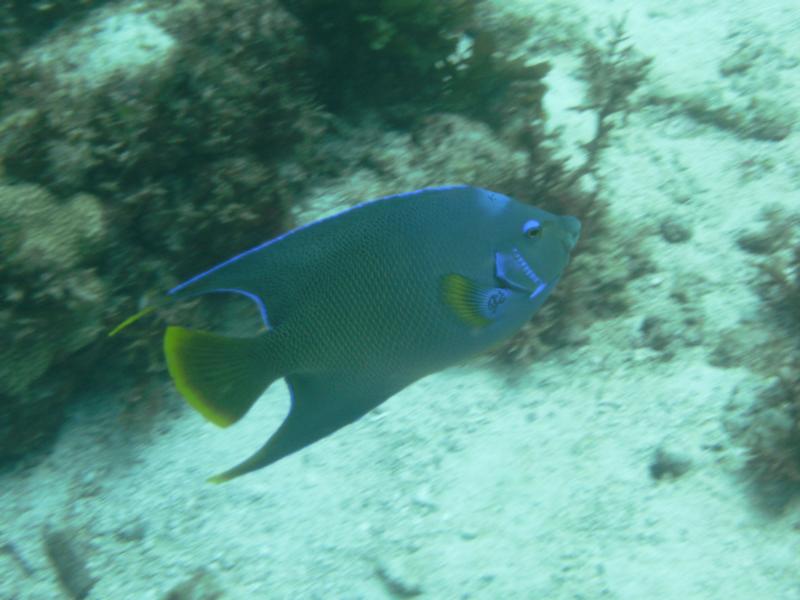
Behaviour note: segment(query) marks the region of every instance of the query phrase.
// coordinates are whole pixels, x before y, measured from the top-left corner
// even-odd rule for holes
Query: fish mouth
[[[526,291],[531,292],[529,299],[533,299],[543,292],[547,285],[547,283],[539,277],[530,265],[525,259],[520,251],[515,246],[512,250],[512,255],[515,261],[527,278],[531,281],[532,285],[531,287],[526,287]]]

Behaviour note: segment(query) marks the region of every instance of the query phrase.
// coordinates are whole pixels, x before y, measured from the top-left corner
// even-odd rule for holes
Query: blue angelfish
[[[291,409],[281,426],[252,457],[209,480],[219,483],[266,466],[321,439],[356,420],[416,380],[496,346],[516,333],[544,303],[563,273],[580,233],[580,222],[572,216],[558,216],[492,191],[465,186],[426,189],[374,200],[298,228],[232,258],[168,291],[168,300],[181,300],[212,292],[240,293],[255,302],[266,328],[252,337],[240,338],[169,326],[163,342],[169,373],[186,401],[214,424],[225,427],[241,419],[270,384],[284,377],[291,394]],[[121,324],[114,333],[153,309],[147,309]]]

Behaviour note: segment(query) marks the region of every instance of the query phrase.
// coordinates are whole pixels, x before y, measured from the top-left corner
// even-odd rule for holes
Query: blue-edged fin
[[[270,331],[256,337],[238,338],[172,326],[167,328],[164,338],[164,349],[169,372],[177,388],[191,406],[211,422],[222,427],[227,427],[242,418],[270,383],[281,376],[274,358],[277,353],[270,348],[273,337]]]
[[[150,306],[146,308],[127,318],[110,332],[109,331],[108,337],[111,337],[115,335],[140,319],[156,310],[157,306]]]
[[[442,294],[445,304],[452,309],[458,318],[471,327],[478,328],[487,326],[502,315],[510,292],[506,289],[493,287],[489,288],[482,287],[463,275],[457,274],[449,274],[442,279]]]

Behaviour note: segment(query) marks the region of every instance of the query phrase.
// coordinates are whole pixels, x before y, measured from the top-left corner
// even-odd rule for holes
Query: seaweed
[[[761,291],[764,298],[776,313],[786,318],[786,325],[795,328],[800,327],[800,243],[796,243],[792,251],[792,255],[789,260],[783,263],[776,261],[769,261],[761,262],[756,265],[765,278],[762,282]]]
[[[585,145],[586,158],[582,164],[572,169],[552,150],[552,142],[544,133],[542,120],[527,120],[524,133],[517,138],[529,155],[529,167],[525,178],[514,183],[509,191],[521,199],[528,199],[552,212],[577,216],[583,223],[581,239],[573,253],[568,276],[561,282],[536,318],[525,326],[509,343],[498,351],[498,356],[508,362],[523,363],[547,348],[584,343],[586,336],[582,332],[592,321],[622,314],[628,307],[626,288],[630,281],[652,270],[653,264],[640,248],[641,233],[634,232],[624,247],[614,235],[608,219],[608,203],[603,198],[602,180],[597,173],[598,163],[614,129],[623,126],[629,113],[634,109],[633,95],[647,78],[652,59],[640,55],[627,41],[624,17],[611,23],[598,33],[599,42],[586,44],[582,52],[583,62],[581,74],[588,84],[587,102],[574,108],[580,111],[592,111],[595,116],[595,133]],[[588,187],[581,182],[589,176],[596,184]]]
[[[523,58],[510,58],[499,52],[496,34],[481,28],[476,12],[477,0],[447,0],[443,2],[429,2],[425,0],[346,0],[300,0],[286,5],[302,22],[310,47],[310,67],[318,97],[329,111],[348,118],[360,118],[366,111],[375,111],[393,126],[410,127],[421,117],[443,112],[452,112],[479,119],[498,129],[516,128],[526,117],[542,118],[541,101],[545,91],[543,80],[550,66],[545,62],[528,65]]]
[[[0,265],[0,289],[11,302],[1,309],[4,323],[14,323],[13,341],[7,352],[39,370],[12,373],[13,393],[1,389],[3,417],[0,424],[0,458],[25,452],[55,429],[70,391],[86,379],[80,367],[102,361],[108,368],[94,370],[96,380],[109,372],[134,374],[127,402],[135,415],[140,405],[160,404],[157,387],[164,370],[156,327],[132,339],[120,335],[111,353],[101,342],[103,330],[148,303],[152,290],[164,290],[201,269],[283,231],[292,225],[292,204],[316,178],[340,174],[341,158],[318,141],[337,137],[332,121],[366,131],[369,118],[414,133],[433,123],[423,142],[432,146],[437,129],[489,129],[516,155],[488,177],[497,189],[557,212],[574,214],[584,221],[584,235],[571,268],[576,272],[556,291],[562,306],[548,304],[545,317],[520,339],[555,345],[574,338],[584,322],[624,311],[626,282],[642,269],[640,260],[623,258],[605,231],[606,205],[597,192],[580,190],[581,175],[593,172],[614,118],[629,109],[628,97],[644,76],[646,64],[626,45],[620,27],[619,40],[590,53],[610,82],[595,84],[585,109],[598,111],[598,135],[581,172],[568,170],[545,134],[542,106],[548,63],[509,58],[498,51],[497,35],[482,30],[474,12],[477,0],[426,2],[422,0],[299,0],[295,2],[222,0],[199,0],[171,5],[158,23],[176,42],[160,63],[144,70],[120,70],[101,82],[64,81],[57,65],[11,59],[0,66],[0,160],[5,180],[47,191],[49,204],[70,207],[75,196],[94,198],[103,226],[102,253],[90,253],[60,269],[52,268],[61,256],[32,259],[19,223],[0,219],[0,247],[14,257],[26,256],[27,272],[16,259]],[[198,313],[201,326],[219,325],[216,303],[211,298]],[[485,176],[487,148],[471,153],[482,168],[457,170],[458,177]],[[509,354],[525,355],[532,342],[516,340]],[[53,337],[71,342],[69,347],[54,348]],[[25,431],[24,443],[5,433]],[[515,166],[524,153],[528,167]],[[587,66],[586,77],[600,77]]]
[[[85,367],[102,358],[119,373],[134,373],[130,406],[159,398],[152,383],[164,373],[156,334],[146,334],[136,340],[120,339],[115,353],[104,350],[99,342],[122,314],[135,312],[153,290],[168,289],[203,266],[188,248],[203,248],[203,264],[210,264],[285,230],[291,224],[290,205],[308,178],[294,155],[319,134],[324,117],[313,97],[304,63],[307,48],[297,22],[276,0],[253,3],[202,0],[165,11],[160,25],[177,40],[166,58],[146,70],[119,70],[104,80],[65,79],[58,63],[18,58],[0,66],[0,176],[0,247],[5,252],[0,271],[0,290],[5,300],[1,332],[12,342],[0,348],[0,414],[0,459],[25,453],[50,438],[74,387],[99,376],[87,377]],[[209,323],[215,319],[213,301],[203,317]],[[217,234],[222,227],[237,231],[237,237]]]
[[[752,429],[756,433],[748,438],[749,454],[748,467],[760,482],[781,482],[792,486],[800,494],[800,340],[800,250],[800,241],[796,241],[790,252],[790,258],[784,263],[774,260],[759,263],[758,267],[763,277],[760,290],[763,298],[772,311],[774,331],[770,352],[771,376],[775,379],[767,394],[758,399],[764,409],[755,414]]]
[[[353,114],[363,111],[364,107],[381,107],[385,116],[392,110],[400,120],[414,119],[421,107],[430,106],[441,93],[443,81],[449,70],[448,58],[457,50],[460,40],[474,24],[476,0],[447,0],[440,2],[421,0],[299,0],[286,4],[304,26],[311,51],[313,76],[321,99],[331,111]]]
[[[779,371],[774,384],[759,400],[767,406],[765,410],[754,424],[755,433],[750,441],[750,452],[747,466],[759,481],[782,482],[795,485],[800,493],[800,355],[796,362]]]
[[[746,318],[738,328],[724,335],[711,357],[718,366],[745,366],[764,382],[752,389],[745,389],[740,401],[735,394],[731,404],[730,432],[733,438],[745,448],[747,460],[743,471],[760,505],[779,515],[793,498],[800,495],[800,230],[798,217],[771,205],[762,212],[763,230],[746,231],[739,235],[737,241],[742,250],[765,257],[755,263],[754,290],[759,296],[763,308],[756,319]]]
[[[581,73],[588,85],[588,103],[574,108],[579,111],[592,111],[595,116],[595,131],[593,137],[585,146],[587,158],[584,164],[572,172],[567,180],[567,185],[572,184],[585,175],[594,172],[602,150],[608,145],[610,135],[614,128],[625,124],[628,116],[633,108],[632,96],[649,75],[652,58],[643,56],[629,43],[625,28],[626,17],[612,20],[606,29],[600,31],[601,45],[587,43],[583,50]]]
[[[0,0],[0,56],[7,56],[19,52],[20,48],[31,43],[57,26],[67,21],[75,19],[91,8],[94,8],[109,0]]]

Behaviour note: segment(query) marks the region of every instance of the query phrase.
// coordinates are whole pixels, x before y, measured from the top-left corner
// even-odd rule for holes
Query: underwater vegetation
[[[586,145],[587,160],[583,166],[570,175],[569,184],[588,173],[593,172],[602,149],[609,144],[610,135],[615,127],[623,126],[632,108],[632,96],[647,78],[652,61],[651,57],[643,56],[629,43],[625,28],[625,17],[618,20],[612,20],[606,30],[601,33],[603,37],[598,44],[586,44],[583,51],[581,70],[581,75],[588,84],[588,102],[576,109],[583,111],[592,111],[595,116],[595,135]]]
[[[532,126],[527,135],[529,162],[528,176],[511,187],[511,193],[522,198],[533,198],[545,208],[558,213],[576,215],[584,223],[584,232],[569,269],[572,274],[555,290],[553,302],[544,306],[538,318],[530,322],[509,344],[498,351],[499,356],[510,362],[525,362],[547,347],[584,343],[582,331],[591,321],[621,315],[629,307],[625,289],[629,282],[651,271],[653,266],[635,239],[623,251],[616,236],[610,234],[606,202],[603,198],[602,181],[595,172],[602,150],[610,143],[614,128],[624,126],[627,115],[635,109],[634,96],[648,76],[652,59],[641,55],[628,41],[624,19],[611,21],[609,26],[599,32],[597,39],[583,46],[581,75],[588,87],[586,103],[574,109],[595,114],[595,134],[584,146],[585,156],[583,164],[571,170],[551,151],[543,133]],[[588,186],[582,185],[585,180],[591,181]]]
[[[167,289],[206,266],[253,246],[293,226],[293,210],[314,185],[324,185],[355,169],[369,173],[374,187],[350,188],[346,196],[359,200],[405,189],[399,163],[412,170],[424,164],[425,180],[413,181],[414,188],[451,181],[493,188],[554,212],[581,218],[586,231],[568,276],[538,319],[499,354],[523,365],[538,349],[578,340],[581,323],[624,312],[626,282],[644,270],[641,257],[623,255],[602,232],[606,226],[601,182],[587,192],[582,183],[593,176],[598,155],[633,104],[630,100],[646,76],[648,63],[626,43],[622,25],[611,29],[606,40],[586,47],[584,73],[590,92],[585,107],[598,115],[597,136],[587,145],[587,162],[575,172],[556,153],[556,140],[546,136],[542,102],[548,63],[530,63],[498,53],[497,34],[483,31],[472,0],[437,2],[386,0],[375,2],[201,0],[175,3],[161,15],[147,18],[176,42],[153,67],[85,78],[65,78],[60,64],[20,49],[59,22],[86,17],[86,2],[13,3],[4,17],[20,26],[30,9],[42,7],[42,24],[17,37],[11,46],[20,51],[0,63],[0,249],[12,259],[0,267],[3,319],[7,372],[1,387],[3,423],[14,436],[0,435],[0,459],[20,455],[51,437],[72,389],[103,372],[131,373],[134,398],[148,398],[149,381],[163,381],[159,328],[140,328],[135,336],[114,338],[115,351],[104,348],[106,330],[150,302],[153,291]],[[410,132],[411,154],[399,156],[376,146],[375,131],[390,141],[393,131]],[[220,324],[217,304],[205,302],[194,311],[198,327]],[[32,251],[56,236],[63,241],[59,250]],[[361,150],[341,149],[356,139]],[[44,213],[62,217],[56,221],[35,216]]]
[[[67,19],[74,19],[86,11],[107,2],[107,0],[0,0],[0,56],[9,55],[20,50],[20,48],[30,43]]]
[[[771,435],[757,436],[750,441],[751,456],[749,465],[759,478],[789,482],[800,492],[800,231],[797,231],[789,250],[789,258],[783,262],[765,262],[758,264],[762,274],[762,292],[764,300],[773,313],[777,336],[784,339],[775,350],[786,350],[775,357],[774,383],[760,399],[765,409],[754,421],[754,427],[769,430]]]
[[[4,294],[4,328],[12,328],[4,345],[3,413],[2,425],[15,433],[1,438],[0,456],[22,454],[59,424],[59,408],[84,375],[79,369],[57,370],[56,366],[84,349],[97,355],[97,342],[122,311],[137,307],[150,289],[168,287],[197,267],[186,249],[202,247],[210,260],[228,255],[234,248],[230,237],[214,235],[220,225],[237,232],[236,248],[252,245],[286,228],[288,202],[299,187],[304,173],[292,166],[293,146],[314,136],[310,124],[319,114],[299,65],[305,49],[296,21],[275,2],[248,3],[204,2],[210,20],[188,9],[175,13],[170,21],[171,32],[182,41],[158,70],[134,75],[119,73],[95,86],[59,80],[58,66],[34,61],[6,66],[0,117],[0,154],[4,175],[0,245],[12,260],[3,262],[0,284]],[[157,343],[132,341],[127,352],[134,373],[151,369]]]
[[[746,470],[753,483],[753,488],[766,507],[778,511],[800,492],[800,217],[788,215],[781,209],[768,207],[763,214],[763,229],[744,232],[737,240],[740,247],[750,253],[767,257],[756,262],[755,289],[763,301],[764,313],[758,321],[745,323],[741,329],[724,336],[711,359],[726,365],[744,365],[758,376],[755,384],[743,390],[731,403],[732,416],[728,424],[733,437],[747,449]],[[741,353],[730,351],[731,346],[747,342]]]
[[[392,125],[409,126],[422,116],[444,112],[456,113],[482,120],[501,130],[518,129],[522,120],[542,117],[541,100],[546,90],[542,80],[550,68],[546,62],[527,64],[523,58],[512,58],[498,51],[497,35],[483,28],[476,10],[478,0],[447,0],[440,2],[421,0],[298,0],[285,5],[302,22],[309,44],[310,69],[320,100],[334,113],[352,116],[378,110],[382,118]]]
[[[374,106],[386,102],[425,106],[432,96],[438,93],[448,57],[456,51],[460,38],[474,22],[476,0],[446,0],[434,3],[423,0],[297,0],[286,5],[305,26],[321,99],[335,111],[352,109],[366,103]]]
[[[98,198],[84,193],[61,199],[57,198],[43,187],[31,184],[0,185],[0,244],[3,260],[0,264],[0,293],[4,301],[0,312],[0,336],[5,341],[0,347],[0,437],[8,451],[23,453],[60,425],[63,408],[76,381],[74,376],[43,376],[70,358],[73,362],[69,370],[80,373],[81,360],[74,355],[95,340],[103,330],[102,314],[109,297],[108,283],[97,274],[96,263],[109,232]]]
[[[423,0],[297,0],[286,5],[304,25],[309,42],[313,71],[321,100],[335,112],[362,110],[366,107],[392,105],[413,115],[440,95],[448,58],[456,51],[460,39],[474,23],[475,0],[448,0],[434,3]]]

